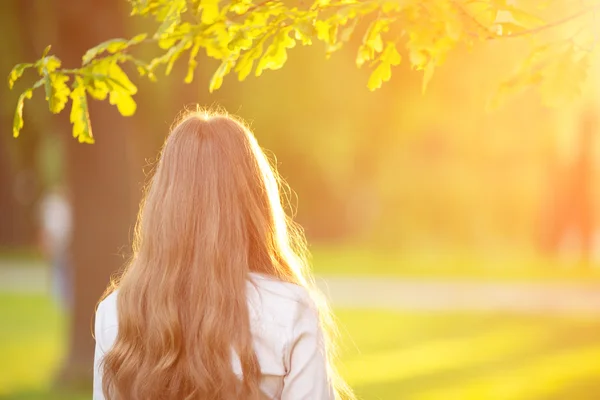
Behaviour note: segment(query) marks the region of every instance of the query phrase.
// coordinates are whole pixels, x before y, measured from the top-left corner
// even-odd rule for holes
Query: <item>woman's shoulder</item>
[[[104,352],[112,346],[116,338],[118,327],[117,302],[117,291],[114,291],[101,300],[96,310],[94,335],[96,342],[100,349]]]
[[[316,307],[309,291],[304,286],[282,281],[274,277],[255,273],[251,273],[248,280],[247,295],[251,315],[265,322],[271,321],[276,325],[293,325],[301,315],[309,315],[316,313]],[[119,289],[117,289],[102,300],[98,305],[96,312],[96,324],[105,329],[118,325],[117,301]]]
[[[283,281],[275,277],[272,277],[264,274],[250,273],[250,282],[256,287],[263,296],[267,295],[285,303],[289,302],[292,304],[302,304],[306,305],[311,303],[311,298],[308,290],[303,286],[293,283]]]
[[[110,309],[116,308],[117,301],[118,289],[116,289],[109,294],[104,297],[98,304],[97,311],[106,311]]]
[[[259,274],[250,274],[250,282],[248,294],[248,299],[251,306],[258,315],[262,316],[261,320],[270,320],[279,325],[291,326],[295,324],[299,318],[305,317],[307,315],[316,315],[316,307],[308,289],[300,285],[279,280],[277,278]]]
[[[104,328],[109,327],[117,324],[117,303],[118,289],[103,298],[98,304],[96,311],[96,324],[101,324]]]

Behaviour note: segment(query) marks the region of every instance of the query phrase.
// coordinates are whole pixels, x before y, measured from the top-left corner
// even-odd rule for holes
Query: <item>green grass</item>
[[[16,393],[20,394],[6,398],[18,400],[39,399],[52,399],[51,395],[36,397],[38,393],[45,393],[50,388],[53,376],[64,352],[64,319],[46,298],[41,296],[32,296],[0,294],[0,397]],[[60,399],[68,399],[61,395]]]
[[[43,262],[43,257],[38,250],[31,248],[16,248],[0,247],[0,262],[1,260],[0,267],[7,265],[11,263],[24,264],[32,263],[36,265]]]
[[[339,311],[339,317],[345,328],[343,361],[341,369],[360,397],[366,399],[463,400],[576,399],[580,400],[597,399],[600,390],[600,319],[517,316],[512,315],[399,313],[364,311]]]
[[[563,317],[519,316],[503,314],[403,313],[372,311],[340,310],[338,314],[342,333],[342,357],[341,370],[362,399],[463,400],[551,400],[568,399],[587,400],[597,399],[600,386],[600,317]],[[44,297],[0,294],[0,400],[80,400],[92,398],[90,393],[71,393],[51,391],[50,384],[64,350],[64,320]]]
[[[401,252],[393,250],[373,249],[362,246],[316,246],[311,248],[313,266],[315,273],[322,275],[369,276],[435,279],[468,279],[502,281],[600,281],[600,265],[583,266],[573,262],[546,259],[530,254],[477,254],[472,251],[424,252]]]
[[[320,245],[311,247],[312,264],[316,273],[322,275],[366,276],[428,279],[507,281],[525,281],[600,282],[600,263],[585,267],[577,263],[542,258],[530,252],[512,253],[505,252],[489,253],[478,253],[469,249],[463,250],[453,249],[446,251],[431,249],[409,252],[371,248],[363,244],[353,245]],[[28,267],[45,268],[44,259],[32,249],[0,249],[0,267]]]

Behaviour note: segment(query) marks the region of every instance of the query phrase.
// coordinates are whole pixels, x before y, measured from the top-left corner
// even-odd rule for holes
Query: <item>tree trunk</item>
[[[16,91],[23,86],[18,84],[11,94],[7,89],[0,92],[0,247],[27,247],[35,244],[37,219],[36,200],[39,193],[39,181],[36,175],[36,158],[38,151],[38,133],[31,121],[31,107],[35,100],[28,102],[25,113],[27,119],[19,141],[13,139],[11,131],[14,111],[18,95]],[[4,41],[3,55],[0,59],[0,75],[7,76],[14,64],[34,58],[33,38],[38,30],[34,27],[31,10],[26,10],[24,0],[8,0],[2,3],[2,11],[0,15],[0,37],[19,37],[18,41]]]
[[[557,154],[551,161],[550,178],[551,183],[545,204],[541,240],[541,249],[547,254],[553,256],[559,256],[562,250],[566,250],[569,257],[577,261],[583,266],[588,266],[592,260],[594,232],[595,228],[594,167],[594,149],[596,145],[598,133],[598,120],[591,107],[582,111],[579,117],[579,125],[574,127],[573,136],[577,138],[576,148],[566,161],[560,159]]]
[[[117,110],[106,102],[92,103],[90,109],[93,132],[96,141],[95,145],[82,145],[70,137],[70,127],[67,123],[68,112],[64,112],[64,135],[67,142],[67,173],[74,218],[74,226],[71,261],[73,269],[74,301],[71,320],[69,352],[58,383],[70,386],[87,386],[91,383],[94,343],[91,330],[96,304],[107,285],[110,275],[125,263],[124,252],[129,242],[129,233],[134,221],[135,211],[139,193],[133,172],[130,153],[131,136],[134,130],[132,120],[118,115]],[[94,1],[90,0],[60,0],[56,6],[58,23],[58,45],[56,49],[65,66],[78,66],[86,49],[110,38],[124,35],[124,11],[120,8],[128,4],[117,0]]]
[[[27,224],[25,223],[24,208],[19,205],[14,195],[14,186],[15,173],[10,162],[8,151],[6,144],[10,134],[8,130],[0,129],[0,170],[0,247],[17,247],[24,246],[31,243],[32,236]],[[7,118],[0,118],[3,126],[11,126]]]

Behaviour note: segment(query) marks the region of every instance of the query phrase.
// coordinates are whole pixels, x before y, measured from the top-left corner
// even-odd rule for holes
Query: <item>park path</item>
[[[321,276],[316,279],[318,285],[329,298],[335,307],[348,308],[372,308],[405,311],[472,311],[551,314],[593,314],[600,315],[600,283],[530,282],[492,282],[461,280],[443,280],[375,277],[349,277]],[[0,260],[0,293],[46,293],[49,286],[48,270],[40,265],[16,265]]]
[[[6,260],[0,259],[0,293],[45,293],[49,288],[49,281],[50,277],[47,269],[43,263]]]
[[[600,284],[548,282],[539,283],[529,282],[488,282],[472,280],[439,280],[429,279],[345,277],[320,277],[318,281],[321,288],[330,298],[336,307],[353,308],[371,308],[413,311],[470,311],[503,312],[535,314],[593,314],[600,315]]]

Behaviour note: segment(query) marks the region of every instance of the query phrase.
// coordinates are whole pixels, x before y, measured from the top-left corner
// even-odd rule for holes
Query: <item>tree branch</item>
[[[466,10],[460,2],[456,0],[452,0],[451,2],[462,15],[470,20],[477,28],[486,33],[485,39],[494,39],[496,35],[488,27],[483,24],[474,16]],[[470,36],[475,37],[479,36],[475,33],[471,32],[467,32]]]
[[[543,31],[559,26],[581,17],[589,13],[600,9],[600,4],[596,4],[596,5],[585,8],[576,13],[559,20],[550,23],[533,29],[523,31],[508,35],[500,36],[502,35],[497,35],[490,39],[510,38],[523,36],[536,34]]]

